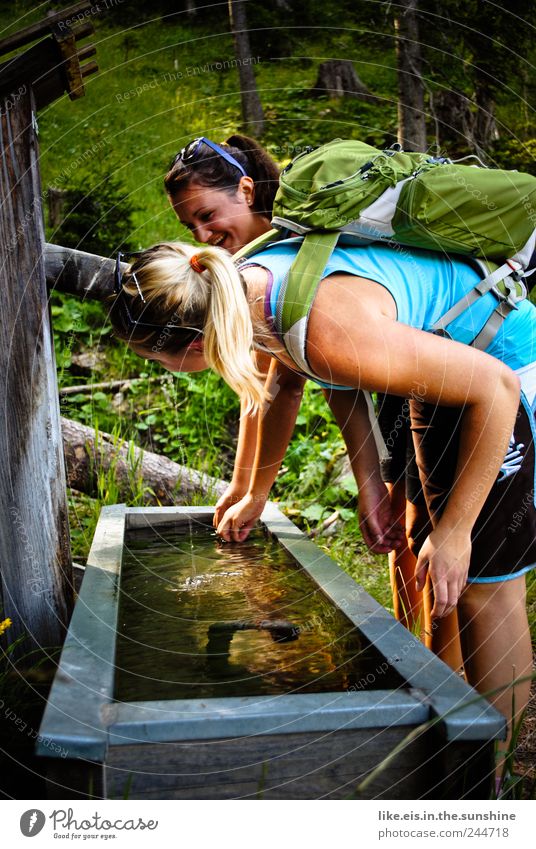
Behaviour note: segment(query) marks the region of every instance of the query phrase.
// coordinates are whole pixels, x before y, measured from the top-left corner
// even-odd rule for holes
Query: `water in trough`
[[[254,530],[246,541],[236,545],[222,542],[211,527],[190,520],[148,529],[128,530],[123,557],[119,612],[115,698],[122,701],[264,695],[290,693],[342,691],[352,689],[395,689],[403,681],[344,614],[328,600],[290,554],[263,529]]]

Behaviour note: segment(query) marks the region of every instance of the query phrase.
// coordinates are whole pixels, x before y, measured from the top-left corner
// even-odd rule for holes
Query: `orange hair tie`
[[[206,267],[202,265],[197,254],[191,257],[189,261],[190,265],[195,272],[201,273],[205,271]]]

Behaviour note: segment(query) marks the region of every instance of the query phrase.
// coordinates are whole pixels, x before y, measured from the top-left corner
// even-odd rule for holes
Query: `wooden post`
[[[73,594],[64,466],[54,351],[45,280],[44,241],[34,95],[31,86],[17,97],[0,97],[0,250],[2,257],[0,268],[0,398],[2,422],[0,428],[0,508],[2,519],[0,554],[2,616],[12,618],[13,624],[8,633],[11,641],[24,632],[34,645],[53,646],[60,644],[71,611]],[[26,640],[21,649],[22,653],[32,647]]]

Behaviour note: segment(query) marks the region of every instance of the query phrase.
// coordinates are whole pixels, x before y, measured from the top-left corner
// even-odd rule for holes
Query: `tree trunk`
[[[61,421],[68,486],[92,496],[98,495],[98,472],[112,473],[118,487],[120,500],[130,502],[143,491],[143,503],[161,505],[190,504],[197,496],[209,497],[215,502],[227,487],[226,483],[176,463],[167,458],[114,439],[112,435],[100,432],[96,434],[93,429],[63,417]]]
[[[341,98],[345,96],[349,96],[373,103],[379,103],[381,99],[371,93],[358,76],[352,62],[348,60],[329,60],[320,64],[316,82],[308,94],[313,97],[324,95],[334,98]]]
[[[261,136],[264,131],[265,122],[264,115],[257,89],[252,63],[254,59],[251,54],[245,6],[244,0],[229,0],[229,10],[230,22],[239,74],[241,94],[243,124],[245,130],[254,136]]]
[[[399,0],[395,20],[396,48],[398,76],[398,140],[404,149],[410,151],[425,151],[427,146],[424,104],[424,88],[421,71],[421,52],[416,11],[419,0]]]
[[[475,100],[477,107],[474,134],[474,143],[477,154],[481,157],[486,157],[492,142],[498,138],[498,132],[494,113],[495,111],[495,101],[485,76],[477,75],[475,90]]]
[[[437,128],[437,143],[439,150],[446,149],[453,144],[457,147],[466,147],[472,150],[475,146],[474,137],[475,116],[471,108],[471,102],[466,95],[454,90],[444,90],[436,94],[431,101],[431,109]]]

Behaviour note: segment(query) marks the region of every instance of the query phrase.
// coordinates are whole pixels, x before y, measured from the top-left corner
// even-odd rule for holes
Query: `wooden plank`
[[[402,739],[407,729],[376,728],[359,731],[318,734],[291,734],[194,743],[110,747],[105,765],[107,797],[121,798],[128,786],[128,798],[193,799],[279,798],[286,799],[351,798],[419,798],[431,785],[433,778],[427,767],[429,760],[427,741],[423,737],[415,741],[374,780],[363,795],[357,792],[357,785]]]
[[[75,43],[76,35],[72,34],[59,42],[53,37],[42,41],[0,66],[0,94],[5,95],[17,93],[24,87],[33,87],[36,107],[40,109],[62,96],[65,91],[74,97],[83,95],[82,78],[98,69],[95,63],[89,63],[81,69]]]
[[[20,47],[27,45],[49,33],[54,25],[67,22],[71,24],[84,20],[88,17],[86,13],[92,8],[92,2],[83,1],[51,14],[39,21],[1,40],[0,41],[0,55],[4,55]]]
[[[26,633],[35,646],[55,646],[61,643],[73,604],[73,589],[64,467],[55,362],[44,270],[44,236],[33,96],[30,90],[9,108],[1,108],[0,137],[0,251],[2,258],[0,269],[0,394],[2,401],[2,423],[0,427],[0,513],[2,517],[2,533],[0,537],[0,561],[3,614],[13,619],[10,640]]]

